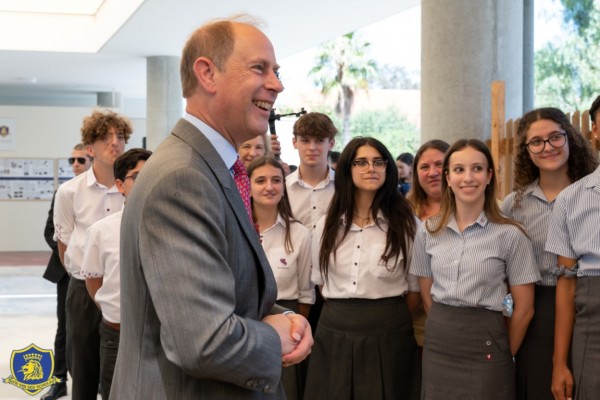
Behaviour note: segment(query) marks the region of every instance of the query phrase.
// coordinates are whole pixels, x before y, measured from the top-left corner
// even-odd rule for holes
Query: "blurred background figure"
[[[414,158],[411,153],[401,153],[396,159],[396,164],[398,171],[398,189],[405,197],[409,191],[411,187],[411,182],[413,170],[413,162]]]
[[[328,155],[328,159],[330,167],[335,170],[340,157],[340,152],[336,151],[330,151]]]
[[[268,139],[266,135],[260,135],[252,139],[244,142],[239,146],[238,151],[239,158],[247,169],[250,164],[254,159],[265,156],[269,151],[267,143],[269,143],[271,139]]]

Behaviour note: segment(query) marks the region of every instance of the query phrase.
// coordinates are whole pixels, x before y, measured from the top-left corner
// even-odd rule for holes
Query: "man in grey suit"
[[[171,134],[158,148],[142,170],[124,211],[121,232],[121,339],[110,398],[122,400],[157,399],[285,399],[280,381],[281,366],[295,365],[307,356],[312,345],[310,326],[301,315],[288,313],[274,305],[276,298],[275,281],[231,172],[237,158],[236,149],[239,144],[267,131],[269,112],[283,86],[279,80],[273,48],[268,38],[254,26],[243,22],[222,20],[202,26],[192,34],[183,51],[181,66],[183,94],[186,99],[186,114],[174,127]]]

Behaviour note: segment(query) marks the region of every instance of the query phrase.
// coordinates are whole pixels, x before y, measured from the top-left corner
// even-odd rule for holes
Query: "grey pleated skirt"
[[[420,390],[420,379],[421,375],[420,360],[409,313],[403,298],[396,297],[375,300],[361,299],[334,299],[325,301],[319,322],[310,359],[305,390],[305,400],[372,400],[389,400],[418,399]]]
[[[504,319],[501,313],[484,309],[450,306],[434,302],[428,316],[425,329],[425,342],[423,356],[423,375],[421,399],[432,400],[515,400],[515,388],[514,367]]]
[[[556,286],[545,286],[535,285],[535,313],[522,343],[515,357],[517,400],[555,400],[551,390],[553,362],[552,362],[554,341]]]
[[[575,389],[574,400],[600,400],[600,277],[577,277],[575,303],[576,311],[572,345],[572,360]]]

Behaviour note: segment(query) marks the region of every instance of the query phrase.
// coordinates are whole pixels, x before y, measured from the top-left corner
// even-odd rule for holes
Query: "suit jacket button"
[[[269,392],[271,388],[270,385],[265,385],[264,388],[264,392],[268,393]]]
[[[255,387],[256,387],[256,381],[252,379],[249,379],[246,383],[247,386],[252,388]]]

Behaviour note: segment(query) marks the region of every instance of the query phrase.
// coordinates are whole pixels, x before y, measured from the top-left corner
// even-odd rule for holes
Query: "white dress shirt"
[[[298,222],[292,222],[290,228],[290,237],[294,252],[287,253],[285,246],[285,221],[278,215],[276,223],[260,234],[261,243],[271,266],[277,283],[278,293],[277,300],[296,300],[300,303],[307,304],[314,304],[315,298],[314,285],[310,282],[311,262],[311,238],[310,231]]]
[[[337,249],[335,259],[332,253],[329,257],[328,279],[326,283],[319,269],[319,259],[320,243],[324,228],[325,216],[320,219],[313,234],[312,245],[312,261],[313,267],[311,277],[312,282],[321,287],[323,297],[339,299],[350,298],[376,299],[400,296],[409,291],[419,292],[418,281],[416,277],[407,275],[411,257],[401,254],[396,258],[389,259],[386,263],[383,257],[385,249],[388,224],[380,214],[378,219],[381,229],[374,222],[361,228],[353,223],[347,235]],[[338,234],[342,233],[345,223],[342,218],[339,225]],[[403,262],[407,258],[406,269]],[[410,255],[410,246],[408,250]]]
[[[80,274],[85,278],[103,278],[102,286],[97,291],[94,300],[99,304],[104,319],[113,323],[120,323],[120,230],[122,215],[122,210],[93,224],[88,230],[84,248],[83,267]]]
[[[67,245],[67,250],[64,256],[65,267],[72,277],[80,280],[84,279],[80,274],[83,264],[83,251],[87,230],[92,224],[103,218],[119,211],[123,208],[125,198],[117,189],[115,185],[109,188],[97,182],[93,169],[92,167],[87,171],[62,184],[56,194],[54,212],[55,240]]]
[[[330,167],[328,176],[322,181],[314,187],[303,181],[300,176],[298,169],[286,177],[286,186],[289,200],[294,218],[300,222],[311,231],[313,231],[317,223],[322,216],[326,214],[328,208],[334,193],[334,180],[335,172]]]

